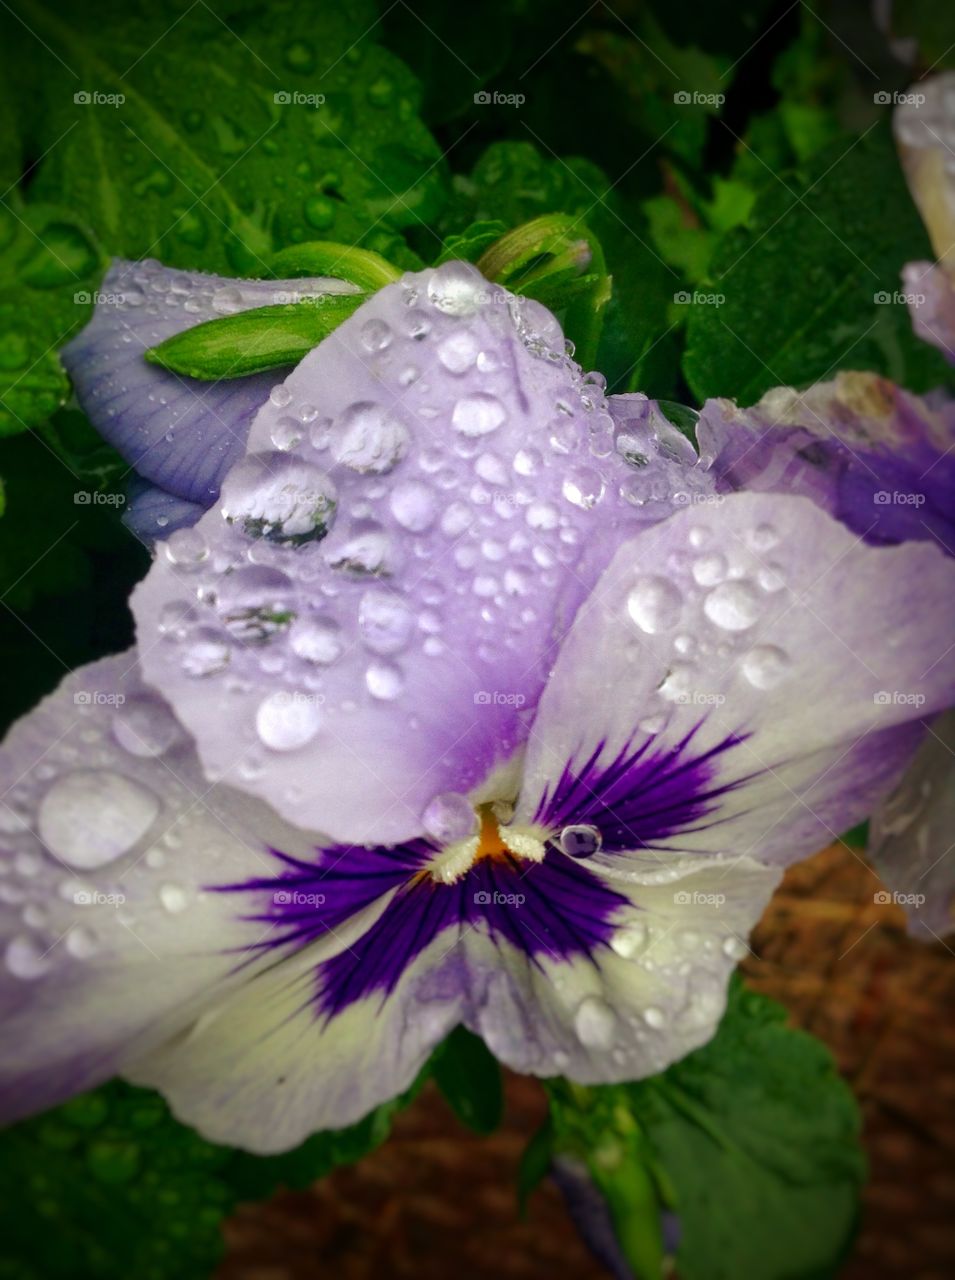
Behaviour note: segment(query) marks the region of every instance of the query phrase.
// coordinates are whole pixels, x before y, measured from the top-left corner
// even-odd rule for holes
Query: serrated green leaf
[[[901,267],[908,261],[931,256],[927,238],[904,184],[889,136],[880,128],[847,149],[841,142],[818,156],[802,181],[791,175],[771,185],[755,206],[748,227],[730,232],[715,249],[710,275],[710,289],[726,298],[723,306],[694,305],[689,321],[684,373],[696,397],[730,396],[749,406],[771,387],[787,384],[804,386],[843,369],[872,370],[918,392],[951,380],[942,356],[913,335],[909,313],[899,295]]]
[[[500,1125],[503,1109],[503,1089],[500,1068],[497,1061],[479,1038],[460,1025],[451,1034],[432,1058],[432,1074],[443,1095],[460,1120],[478,1133],[488,1134]]]
[[[363,294],[327,295],[290,304],[261,307],[205,322],[174,335],[145,353],[147,360],[175,373],[195,378],[216,381],[240,377],[270,369],[295,365],[357,309],[365,299]]]

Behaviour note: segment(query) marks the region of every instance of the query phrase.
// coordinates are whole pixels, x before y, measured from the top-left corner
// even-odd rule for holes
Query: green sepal
[[[365,294],[327,295],[290,304],[262,307],[209,321],[172,336],[145,353],[146,360],[177,374],[205,380],[231,379],[271,369],[294,365],[356,311],[365,300]]]
[[[350,282],[367,292],[373,292],[399,279],[402,272],[379,254],[370,250],[330,241],[312,241],[291,246],[274,254],[270,265],[275,278],[296,278],[304,276],[332,277]]]

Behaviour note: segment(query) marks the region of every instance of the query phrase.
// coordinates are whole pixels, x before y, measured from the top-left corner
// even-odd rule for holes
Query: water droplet
[[[230,634],[237,639],[247,642],[257,642],[265,640],[289,625],[295,616],[294,601],[295,592],[291,580],[280,571],[261,564],[241,567],[223,576],[217,585],[215,600],[218,616]]]
[[[93,931],[83,926],[75,926],[69,930],[65,940],[65,945],[68,953],[77,959],[84,960],[95,954],[98,948],[98,941]]]
[[[340,656],[343,647],[340,629],[337,623],[330,619],[298,619],[293,623],[289,636],[290,645],[293,652],[305,661],[318,665],[330,665]]]
[[[577,824],[564,827],[560,834],[558,843],[562,851],[570,857],[581,859],[590,857],[599,852],[602,845],[602,837],[598,828],[594,826],[585,824]]]
[[[473,438],[488,434],[499,428],[506,418],[505,408],[496,397],[487,393],[477,393],[470,396],[464,397],[457,402],[452,413],[452,426],[466,437]]]
[[[553,506],[544,502],[534,502],[528,506],[525,517],[527,524],[534,529],[544,531],[555,528],[559,521],[559,514]]]
[[[678,588],[670,580],[656,576],[648,576],[639,579],[629,594],[627,600],[627,610],[631,618],[641,630],[649,634],[655,634],[669,630],[677,625],[682,614],[683,600]]]
[[[631,959],[643,949],[647,942],[648,936],[646,927],[641,923],[637,922],[614,933],[610,943],[612,950],[622,958]]]
[[[450,792],[440,794],[434,797],[427,806],[422,816],[422,823],[425,833],[436,843],[444,845],[469,838],[477,832],[477,815],[466,795]]]
[[[379,405],[372,402],[358,402],[346,409],[331,436],[331,451],[336,462],[360,473],[384,474],[393,469],[404,455],[410,440],[409,432],[402,422]]]
[[[51,952],[27,935],[17,935],[8,943],[5,953],[5,965],[13,977],[28,981],[40,978],[52,968],[53,960]]]
[[[726,559],[721,553],[715,552],[695,560],[692,566],[692,575],[697,584],[703,586],[714,586],[722,582],[726,577],[728,570]]]
[[[395,486],[390,495],[389,504],[392,514],[399,525],[411,532],[423,532],[430,527],[437,515],[437,498],[432,489],[425,482],[410,480]]]
[[[321,717],[318,695],[281,690],[267,696],[259,706],[256,715],[256,730],[263,744],[275,751],[291,751],[299,749],[312,740],[320,727]]]
[[[289,452],[295,449],[300,445],[303,438],[303,424],[296,418],[285,415],[277,420],[271,431],[271,440],[275,448],[283,452]]]
[[[286,408],[291,402],[292,394],[289,388],[283,383],[279,383],[270,390],[269,397],[270,403],[277,408]]]
[[[598,473],[588,468],[579,468],[565,476],[562,485],[562,493],[565,499],[581,509],[588,510],[597,505],[604,495],[605,485]]]
[[[763,690],[774,688],[790,675],[792,664],[787,654],[777,646],[766,645],[755,647],[743,656],[741,669],[744,676],[755,688]]]
[[[392,654],[398,652],[405,647],[413,630],[414,620],[409,607],[399,595],[381,588],[372,588],[363,595],[359,605],[358,616],[359,629],[366,646],[377,654]]]
[[[435,308],[447,315],[461,317],[473,314],[483,302],[485,295],[491,288],[475,267],[461,262],[448,262],[431,272],[427,287],[428,298]]]
[[[663,1011],[654,1006],[648,1006],[643,1012],[643,1016],[644,1020],[648,1026],[654,1029],[660,1029],[665,1025],[666,1019]]]
[[[158,618],[158,630],[161,635],[177,639],[181,639],[188,633],[189,627],[198,620],[198,613],[194,606],[185,601],[172,601],[163,606]]]
[[[166,911],[172,914],[178,914],[186,908],[188,900],[185,890],[178,884],[167,882],[160,887],[159,896],[161,904]]]
[[[45,794],[39,805],[37,827],[40,838],[54,856],[71,867],[86,870],[104,866],[131,850],[151,827],[160,810],[160,801],[156,795],[138,782],[110,770],[83,769],[64,775],[57,779]]]
[[[450,334],[440,342],[437,348],[438,359],[445,368],[454,375],[464,374],[474,363],[479,353],[479,343],[472,333],[466,330],[458,330]]]
[[[769,524],[760,524],[750,533],[749,542],[752,549],[757,552],[766,552],[776,546],[779,541],[779,535],[773,526]]]
[[[172,533],[164,545],[165,554],[170,563],[176,566],[188,569],[197,567],[208,558],[208,548],[201,534],[196,529],[181,529]]]
[[[729,958],[735,961],[739,961],[748,953],[749,949],[743,940],[735,936],[729,936],[723,941],[722,948],[724,954]]]
[[[169,709],[157,700],[144,696],[137,695],[127,699],[117,710],[113,718],[113,733],[118,743],[132,755],[140,757],[157,757],[169,750],[172,745],[182,739],[183,733],[179,723]]]
[[[211,303],[213,310],[222,315],[230,315],[242,310],[243,298],[240,288],[234,286],[223,286],[215,291],[212,297]]]
[[[265,537],[278,543],[296,545],[325,536],[333,520],[337,501],[335,486],[327,475],[310,464],[281,453],[250,454],[229,472],[222,486],[221,509],[225,521],[238,526],[249,537]]]
[[[706,596],[703,606],[704,613],[714,624],[723,629],[731,631],[745,630],[754,624],[758,618],[760,609],[758,597],[751,587],[743,581],[729,581],[717,586]]]
[[[377,699],[391,701],[398,697],[404,686],[404,678],[400,668],[395,663],[383,660],[371,663],[366,671],[366,686],[370,694]]]
[[[328,561],[332,567],[358,575],[379,575],[389,572],[390,539],[383,527],[372,521],[358,521],[353,527],[351,535],[335,550],[329,552]]]
[[[592,1049],[607,1050],[613,1045],[617,1033],[618,1023],[616,1015],[611,1007],[600,996],[588,995],[582,1001],[574,1014],[574,1029],[582,1044]]]
[[[392,341],[392,332],[389,326],[383,321],[379,319],[370,319],[362,327],[360,336],[363,347],[371,354],[386,349]]]
[[[209,628],[201,628],[194,635],[182,655],[181,663],[183,671],[188,675],[198,678],[206,677],[221,672],[229,663],[231,655],[229,647],[216,632]]]
[[[513,461],[514,470],[520,475],[527,477],[534,475],[538,472],[543,464],[543,457],[537,449],[527,448],[518,451],[515,455]]]

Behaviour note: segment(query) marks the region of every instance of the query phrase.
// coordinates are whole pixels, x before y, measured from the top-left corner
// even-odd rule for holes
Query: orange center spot
[[[484,858],[488,858],[501,862],[514,862],[514,856],[504,843],[501,837],[498,821],[490,805],[479,807],[480,828],[478,835],[478,848],[475,855],[475,862]]]

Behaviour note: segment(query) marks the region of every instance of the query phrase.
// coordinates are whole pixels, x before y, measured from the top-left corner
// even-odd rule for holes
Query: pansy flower
[[[865,816],[906,769],[924,736],[922,720],[954,702],[955,658],[948,650],[955,568],[934,537],[867,540],[835,502],[728,483],[718,457],[704,459],[644,396],[606,397],[602,380],[575,365],[555,317],[454,262],[383,287],[289,373],[255,389],[256,412],[229,385],[176,391],[204,398],[226,445],[189,451],[189,433],[172,428],[175,466],[154,417],[149,479],[195,509],[157,547],[153,567],[133,595],[137,648],[78,671],[12,731],[2,752],[4,929],[2,1095],[8,1116],[34,1111],[117,1073],[162,1090],[178,1115],[210,1137],[261,1151],[283,1150],[318,1129],[346,1125],[407,1086],[448,1031],[464,1023],[514,1070],[590,1083],[638,1078],[658,1071],[712,1036],[725,1004],[726,981],[783,868]],[[128,314],[122,305],[89,330],[71,356],[81,401],[93,402],[88,370],[125,395],[112,370]],[[140,429],[145,406],[135,394],[115,407],[113,440]],[[180,290],[180,315],[210,281],[143,269]]]

